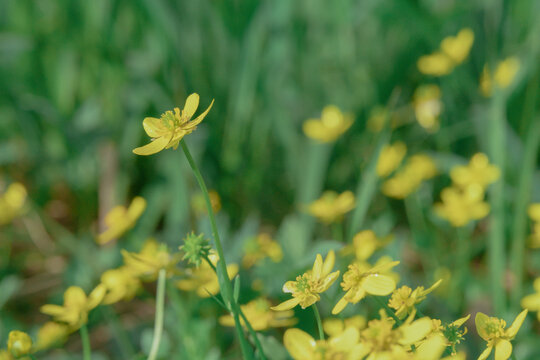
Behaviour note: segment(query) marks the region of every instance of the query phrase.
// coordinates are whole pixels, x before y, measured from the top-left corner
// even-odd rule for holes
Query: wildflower
[[[480,89],[483,95],[487,97],[491,95],[495,87],[502,89],[504,89],[511,85],[520,68],[520,62],[518,58],[514,57],[509,57],[504,60],[499,62],[496,67],[494,76],[492,76],[490,70],[487,65],[484,67],[480,81]]]
[[[9,350],[1,349],[0,350],[0,360],[13,360],[13,359],[12,355],[7,351]]]
[[[435,53],[427,55],[420,57],[417,63],[417,66],[420,72],[427,75],[438,76],[442,76],[450,74],[454,68],[454,63],[447,55],[442,52],[435,52]]]
[[[381,189],[386,196],[399,199],[403,199],[416,191],[423,181],[427,180],[435,176],[437,172],[436,166],[433,160],[429,156],[422,154],[416,154],[409,158],[403,168],[392,177],[383,183]]]
[[[447,220],[455,227],[460,227],[464,226],[473,220],[478,220],[484,218],[488,214],[490,209],[489,205],[483,201],[484,193],[483,189],[479,186],[470,186],[465,189],[461,189],[453,187],[446,187],[441,193],[441,203],[436,203],[434,209],[438,216]]]
[[[195,130],[197,126],[206,116],[214,103],[213,99],[210,105],[203,113],[193,120],[191,120],[199,105],[199,95],[195,93],[189,95],[182,111],[178,108],[174,108],[174,111],[167,111],[159,118],[148,117],[144,119],[143,124],[144,129],[147,135],[153,140],[147,145],[134,149],[132,152],[138,155],[151,155],[159,152],[165,149],[171,148],[176,149],[184,136],[189,134]]]
[[[358,330],[353,327],[349,327],[339,335],[331,337],[327,340],[316,340],[304,331],[295,328],[287,330],[284,335],[284,344],[289,353],[294,360],[320,360],[343,359],[362,359],[367,353],[364,346],[360,342],[360,335]]]
[[[340,109],[333,105],[328,105],[323,110],[320,119],[309,119],[303,123],[303,130],[306,136],[322,143],[334,142],[338,137],[349,129],[353,122],[351,114],[345,114],[340,111]]]
[[[537,311],[537,317],[539,322],[540,320],[540,277],[535,279],[533,283],[533,287],[536,292],[532,294],[525,296],[521,301],[521,306],[531,311]]]
[[[528,214],[531,219],[535,222],[532,227],[532,232],[529,238],[529,246],[536,249],[540,247],[540,202],[535,204],[531,204],[528,209]]]
[[[439,115],[441,114],[443,105],[441,101],[441,90],[437,85],[432,84],[428,85],[422,85],[416,89],[413,98],[413,105],[417,121],[423,128],[431,132],[437,131],[439,127]]]
[[[478,312],[475,319],[476,326],[478,334],[487,342],[487,347],[478,358],[478,360],[484,360],[488,358],[494,347],[495,349],[495,360],[506,360],[511,356],[512,350],[512,345],[510,341],[513,340],[520,328],[529,310],[523,310],[516,318],[510,327],[505,330],[506,322],[500,318],[490,317],[480,312]]]
[[[488,157],[482,153],[476,153],[470,160],[468,165],[464,166],[457,166],[452,169],[450,173],[451,178],[454,184],[461,188],[464,188],[470,185],[480,185],[483,189],[500,178],[500,170],[495,166],[489,163]]]
[[[53,316],[54,320],[69,325],[72,330],[76,330],[88,322],[88,312],[98,306],[102,301],[106,291],[106,288],[100,284],[87,296],[83,290],[77,286],[72,286],[67,289],[64,294],[64,302],[63,306],[50,304],[44,305],[39,309],[42,313]]]
[[[346,328],[353,327],[359,330],[361,330],[365,328],[367,324],[366,318],[360,315],[356,315],[349,318],[344,319],[336,318],[328,318],[323,321],[323,328],[325,333],[332,337],[339,335],[344,332]]]
[[[207,210],[206,203],[203,193],[199,192],[192,196],[191,200],[191,204],[192,208],[197,216],[201,216],[207,214]],[[208,193],[210,199],[212,210],[215,213],[219,212],[221,208],[221,199],[218,193],[214,190],[209,190]]]
[[[241,309],[244,314],[255,331],[260,331],[275,327],[287,327],[295,324],[297,320],[293,318],[294,314],[293,310],[278,312],[270,310],[270,302],[263,298],[259,298],[249,302],[247,305],[241,305]],[[234,319],[230,314],[219,318],[220,325],[234,327]],[[241,324],[245,326],[243,319],[241,319]]]
[[[439,280],[429,288],[425,290],[423,286],[418,287],[413,291],[409,286],[403,286],[394,290],[388,304],[389,307],[396,310],[395,314],[398,318],[403,319],[407,315],[411,313],[415,309],[415,305],[423,301],[426,297],[426,295],[430,293],[438,287],[443,280]]]
[[[162,269],[166,269],[168,274],[171,274],[175,272],[175,266],[180,260],[179,254],[170,254],[168,250],[164,244],[159,245],[155,239],[148,239],[143,246],[142,250],[138,253],[129,252],[123,249],[121,251],[124,261],[125,266],[136,276],[140,277],[144,281],[153,281],[157,279],[159,271]]]
[[[56,345],[60,345],[64,343],[67,339],[70,330],[67,325],[51,321],[49,321],[39,328],[37,335],[37,340],[34,348],[36,352],[37,351],[48,349]]]
[[[283,256],[283,252],[280,244],[271,238],[268,234],[263,233],[255,237],[250,239],[245,243],[244,248],[245,255],[242,260],[243,266],[247,268],[251,267],[263,259],[268,257],[274,262],[278,262],[282,260]]]
[[[353,244],[345,247],[342,252],[344,254],[348,254],[353,253],[356,259],[360,261],[364,261],[371,257],[376,250],[384,246],[391,241],[392,237],[388,236],[384,238],[378,238],[375,233],[371,230],[365,230],[357,233],[353,238]]]
[[[540,203],[536,203],[529,205],[527,212],[529,216],[532,220],[536,222],[540,222]]]
[[[340,194],[333,191],[325,191],[319,199],[310,204],[308,210],[310,214],[316,217],[325,224],[329,224],[341,220],[345,214],[353,209],[355,205],[355,195],[350,191],[346,191]]]
[[[32,344],[32,340],[28,334],[24,332],[15,330],[9,333],[7,346],[8,348],[8,352],[17,358],[21,356],[26,355],[31,353]]]
[[[461,327],[470,317],[470,314],[442,327],[442,332],[447,342],[447,346],[450,346],[452,349],[451,355],[456,355],[456,346],[461,343],[462,340],[464,340],[464,335],[467,334],[468,330],[465,326],[462,330]]]
[[[180,290],[190,291],[195,290],[197,295],[200,297],[205,298],[218,294],[220,290],[218,278],[213,268],[205,261],[200,266],[193,269],[189,269],[185,272],[188,278],[177,281],[176,285]],[[238,264],[229,264],[227,267],[227,271],[228,277],[232,279],[238,272]],[[211,253],[208,258],[214,267],[217,265],[219,258],[217,254]]]
[[[119,205],[110,210],[105,217],[104,221],[108,229],[102,233],[97,238],[97,244],[103,245],[122,236],[127,231],[133,227],[146,208],[146,201],[144,198],[137,196],[132,201],[127,209],[125,206]]]
[[[393,144],[384,146],[381,151],[378,160],[376,168],[376,172],[379,177],[385,177],[392,173],[401,163],[407,151],[406,145],[402,142],[396,142]]]
[[[101,284],[107,289],[103,299],[102,303],[106,305],[116,303],[123,300],[128,301],[134,297],[141,284],[139,279],[129,267],[123,266],[118,268],[105,271],[101,276]]]
[[[368,294],[372,295],[381,296],[389,295],[396,288],[396,282],[390,276],[381,274],[381,272],[392,268],[399,264],[399,260],[394,262],[386,263],[370,268],[368,264],[356,263],[349,265],[348,270],[343,276],[343,280],[341,286],[346,293],[337,303],[332,310],[332,314],[338,314],[350,303],[356,304]]]
[[[9,185],[5,192],[0,197],[0,225],[4,225],[9,223],[15,218],[20,215],[24,212],[24,206],[27,195],[25,187],[21,184],[16,182]]]
[[[194,231],[190,234],[188,234],[184,240],[184,244],[178,248],[183,251],[184,255],[183,254],[182,261],[187,259],[188,263],[193,264],[198,267],[205,259],[205,258],[209,256],[211,249],[209,242],[209,240],[205,238],[203,234],[195,235]]]
[[[279,311],[289,310],[299,305],[304,309],[309,306],[320,300],[320,294],[328,289],[335,281],[339,275],[339,271],[332,272],[335,261],[335,255],[334,251],[330,251],[323,262],[322,256],[317,254],[312,270],[296,277],[296,281],[288,281],[284,284],[283,291],[292,294],[293,298],[271,308],[272,310]]]

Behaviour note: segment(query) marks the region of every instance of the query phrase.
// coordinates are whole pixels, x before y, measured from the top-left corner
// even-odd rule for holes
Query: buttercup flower
[[[4,194],[0,195],[0,226],[10,223],[13,219],[22,214],[24,210],[24,206],[27,195],[26,189],[22,184],[18,183],[12,183],[6,190]]]
[[[417,121],[423,128],[431,132],[437,131],[439,127],[439,115],[441,114],[443,105],[441,99],[441,90],[437,85],[432,84],[428,85],[422,85],[415,90],[413,98],[413,105]]]
[[[349,318],[344,319],[336,318],[328,318],[323,320],[323,328],[325,333],[332,337],[337,336],[343,333],[347,328],[352,327],[361,330],[365,328],[367,324],[366,318],[360,315],[356,315]]]
[[[480,89],[483,95],[487,97],[492,95],[494,87],[502,89],[506,88],[511,85],[520,68],[520,62],[518,58],[514,57],[510,57],[498,63],[495,72],[494,76],[492,76],[490,70],[487,65],[484,67],[480,81]]]
[[[533,283],[533,287],[536,292],[532,294],[525,296],[521,301],[521,306],[531,311],[537,311],[537,317],[539,322],[540,320],[540,277],[535,279]]]
[[[245,254],[242,260],[242,263],[245,268],[249,268],[265,258],[269,258],[276,263],[282,260],[283,256],[283,252],[280,244],[265,233],[262,233],[257,236],[248,240],[244,246],[244,250]]]
[[[475,319],[476,326],[478,334],[487,342],[487,347],[478,358],[478,360],[484,360],[488,358],[494,347],[495,349],[495,360],[506,360],[511,356],[512,350],[512,345],[510,341],[513,340],[520,328],[529,310],[523,310],[516,318],[510,327],[506,329],[506,323],[504,320],[493,317],[489,317],[481,312],[478,312]]]
[[[54,346],[58,346],[64,343],[67,339],[70,330],[68,325],[63,324],[51,321],[44,323],[38,331],[37,336],[37,340],[34,348],[36,352],[37,351],[48,349]]]
[[[24,332],[15,330],[9,333],[7,347],[8,345],[8,352],[12,354],[13,356],[18,357],[29,354],[31,352],[32,344],[32,340],[28,334]]]
[[[394,290],[388,304],[389,307],[396,310],[395,314],[398,318],[402,319],[415,310],[415,305],[423,301],[429,293],[430,293],[438,287],[443,280],[439,280],[429,288],[425,290],[423,286],[418,287],[413,291],[409,286],[403,286]]]
[[[417,190],[423,181],[430,179],[437,174],[437,169],[435,163],[429,156],[422,154],[416,154],[409,158],[403,168],[392,177],[388,179],[382,184],[381,191],[387,196],[394,198],[401,199],[405,198]]]
[[[120,301],[129,301],[134,297],[141,284],[139,279],[130,268],[123,266],[118,268],[105,271],[101,276],[101,283],[106,289],[106,293],[103,299],[102,303],[106,305],[116,303]]]
[[[353,238],[353,244],[347,246],[343,248],[342,253],[346,255],[349,254],[354,254],[356,259],[360,261],[365,261],[372,256],[375,251],[389,243],[392,239],[392,237],[388,236],[384,238],[378,238],[375,233],[371,230],[364,230],[357,233]]]
[[[343,280],[341,286],[346,293],[337,303],[332,310],[332,314],[338,314],[350,303],[355,304],[364,298],[367,294],[381,296],[389,295],[396,288],[396,281],[389,276],[380,273],[388,270],[399,264],[399,260],[394,262],[386,263],[370,268],[368,263],[356,263],[349,265],[348,270],[343,276]]]
[[[146,208],[146,202],[144,198],[137,196],[132,201],[127,209],[125,206],[119,205],[110,210],[105,217],[104,221],[108,229],[99,235],[97,239],[98,244],[103,245],[122,236],[127,231],[133,227]]]
[[[434,207],[436,214],[450,222],[455,227],[460,227],[464,226],[473,220],[478,220],[483,218],[488,215],[490,209],[489,204],[483,201],[484,195],[483,189],[479,185],[475,186],[470,186],[465,189],[461,189],[453,187],[444,188],[441,194],[442,203],[436,203]]]
[[[67,289],[64,294],[64,302],[63,306],[50,304],[44,305],[39,309],[43,313],[52,316],[55,321],[65,323],[70,326],[71,330],[78,330],[82,325],[87,323],[89,311],[98,306],[102,301],[106,291],[106,288],[100,284],[87,296],[83,290],[77,286],[72,286]]]
[[[263,298],[259,298],[249,302],[245,305],[240,306],[242,311],[255,331],[260,331],[275,327],[287,327],[295,324],[298,321],[293,317],[295,312],[291,310],[279,312],[270,310],[270,301]],[[220,325],[234,327],[234,319],[230,314],[219,318]],[[241,318],[241,324],[245,327],[245,322]]]
[[[176,272],[175,266],[180,260],[180,253],[170,254],[169,252],[164,244],[159,245],[155,239],[148,239],[143,246],[142,250],[138,253],[129,252],[123,249],[121,251],[127,271],[131,271],[134,276],[138,276],[143,281],[153,281],[157,279],[159,271],[163,268],[167,270],[168,275],[172,274]]]
[[[407,151],[407,148],[405,144],[401,142],[396,142],[395,144],[389,145],[384,146],[381,151],[378,160],[376,168],[376,172],[379,177],[385,177],[391,174],[401,163]]]
[[[320,294],[328,289],[335,281],[339,275],[339,271],[332,272],[335,261],[335,255],[334,251],[330,251],[324,261],[324,263],[321,255],[317,254],[312,270],[298,276],[295,281],[287,281],[283,287],[283,291],[292,294],[293,298],[271,308],[272,310],[279,311],[289,310],[299,305],[304,309],[309,306],[320,300]]]
[[[461,188],[464,188],[471,185],[478,185],[485,189],[488,185],[493,183],[499,179],[500,175],[500,170],[495,166],[489,163],[488,157],[482,153],[476,153],[470,160],[469,164],[465,166],[457,166],[452,169],[450,173],[451,178],[454,184]]]
[[[324,108],[320,119],[309,119],[303,123],[303,130],[306,136],[323,143],[333,142],[342,134],[349,129],[353,122],[351,114],[344,114],[335,105],[329,105]]]
[[[309,213],[317,218],[322,222],[326,224],[330,224],[337,221],[340,221],[345,214],[353,209],[355,205],[355,195],[350,191],[346,191],[340,194],[333,191],[325,191],[319,199],[311,203],[308,208]]]
[[[197,109],[199,104],[199,95],[195,93],[189,95],[182,111],[178,108],[174,108],[174,111],[167,111],[159,118],[148,117],[144,119],[143,124],[144,129],[148,136],[153,140],[147,145],[134,149],[132,152],[138,155],[151,155],[159,152],[165,149],[171,148],[176,149],[184,136],[189,134],[195,130],[197,126],[206,116],[210,110],[213,104],[213,100],[207,109],[203,113],[193,120],[191,120]]]

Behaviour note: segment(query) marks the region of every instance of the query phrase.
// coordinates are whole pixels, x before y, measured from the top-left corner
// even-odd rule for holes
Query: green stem
[[[461,290],[466,289],[466,281],[469,271],[469,262],[471,258],[471,252],[470,239],[469,233],[465,227],[456,228],[457,243],[458,269],[456,269],[458,276],[457,280],[455,284],[455,290],[457,294]],[[458,309],[462,306],[466,294],[463,294],[463,296],[455,297]]]
[[[156,302],[155,320],[154,327],[154,331],[152,343],[149,355],[147,360],[156,360],[162,335],[163,330],[164,308],[164,303],[166,279],[166,269],[160,269],[158,276]]]
[[[90,342],[87,325],[83,324],[80,329],[80,334],[82,342],[83,352],[83,359],[86,360],[91,360],[91,347]]]
[[[371,298],[375,300],[394,320],[398,326],[401,326],[403,323],[395,314],[393,310],[383,301],[377,296],[371,296]]]
[[[212,229],[214,241],[219,258],[218,265],[223,275],[224,280],[224,288],[221,289],[224,300],[230,306],[233,316],[235,324],[235,328],[239,339],[243,356],[246,359],[251,359],[253,358],[251,350],[248,345],[243,333],[239,318],[239,308],[232,295],[233,293],[231,280],[228,275],[226,262],[215,219],[208,191],[203,178],[184,140],[180,140],[180,144],[202,192],[204,197]]]
[[[315,302],[312,306],[314,313],[314,315],[316,320],[319,333],[319,336],[320,340],[324,340],[324,332],[322,323],[321,319],[320,314],[316,305],[316,303]]]

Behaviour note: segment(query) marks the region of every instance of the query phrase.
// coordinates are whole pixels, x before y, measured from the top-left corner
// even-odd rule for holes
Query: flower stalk
[[[319,311],[315,302],[312,306],[317,324],[319,335],[320,340],[324,340],[324,334],[323,327]]]
[[[164,308],[164,301],[166,278],[166,269],[160,269],[159,271],[157,284],[156,305],[154,331],[152,343],[149,355],[147,360],[156,360],[162,335],[163,330]]]
[[[83,359],[86,360],[91,360],[91,347],[90,342],[87,325],[83,324],[80,328],[80,334],[82,342],[83,352]]]

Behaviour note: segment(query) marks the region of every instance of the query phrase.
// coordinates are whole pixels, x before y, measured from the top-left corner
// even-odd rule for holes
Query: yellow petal
[[[512,350],[512,346],[509,340],[501,339],[496,343],[495,348],[495,360],[506,360],[511,356]]]
[[[506,331],[506,335],[511,339],[513,339],[516,335],[523,323],[525,319],[529,309],[525,309],[518,315],[512,324]]]
[[[377,274],[373,274],[366,277],[362,284],[362,288],[368,293],[372,295],[383,296],[390,294],[394,290],[396,286],[395,281],[391,277],[384,275]]]
[[[489,337],[489,335],[486,329],[489,318],[488,316],[480,312],[479,311],[476,315],[475,319],[476,329],[477,327],[477,332],[483,339],[487,341]]]
[[[196,118],[183,126],[182,127],[183,130],[187,130],[187,131],[191,130],[199,124],[206,116],[212,107],[214,102],[214,100],[212,100],[212,101],[208,108],[201,114]]]
[[[154,138],[160,137],[166,134],[170,131],[165,125],[162,120],[157,118],[152,117],[148,117],[143,120],[143,127],[146,133],[149,137]]]
[[[145,199],[139,196],[136,196],[132,201],[127,211],[128,217],[132,220],[139,218],[142,213],[145,209],[147,204]]]
[[[70,286],[64,293],[64,306],[83,308],[86,304],[87,298],[84,292],[81,287],[75,286]]]
[[[141,147],[135,148],[133,151],[134,154],[144,156],[151,155],[159,152],[163,150],[168,145],[169,141],[169,140],[166,136],[162,136],[157,138],[148,144]]]
[[[432,330],[432,320],[427,317],[419,319],[408,325],[403,325],[399,328],[404,336],[398,341],[404,345],[409,345],[421,340],[429,334]]]
[[[339,276],[340,271],[337,271],[330,274],[324,278],[320,287],[319,292],[323,292],[327,290],[337,279]]]
[[[540,310],[540,294],[535,293],[524,297],[521,301],[521,306],[530,310],[534,310],[536,311]]]
[[[345,299],[345,297],[342,297],[334,307],[332,310],[332,314],[335,315],[340,313],[348,304],[348,303]]]
[[[463,325],[469,319],[471,315],[470,314],[457,320],[453,322],[452,321],[452,325],[459,327]]]
[[[439,360],[446,347],[446,341],[444,337],[440,335],[436,335],[430,337],[417,348],[414,360]]]
[[[292,309],[300,303],[300,299],[298,298],[292,298],[276,306],[271,307],[272,310],[277,311],[283,311]]]
[[[294,360],[312,360],[314,357],[314,350],[316,346],[316,341],[308,334],[303,331],[293,328],[286,331],[284,335],[284,343],[285,347]]]
[[[40,307],[40,312],[47,315],[54,316],[52,317],[58,316],[65,312],[65,308],[61,306],[52,304],[47,304]]]
[[[332,249],[327,255],[325,259],[323,264],[322,271],[323,276],[325,276],[329,274],[333,269],[335,262],[335,253]]]
[[[312,275],[314,280],[316,281],[320,279],[321,279],[323,266],[323,260],[321,255],[319,254],[317,254],[316,259],[313,266],[312,271]]]
[[[488,346],[481,354],[478,358],[477,360],[486,360],[488,358],[492,351],[492,347],[490,346]]]
[[[330,345],[334,348],[339,350],[348,351],[355,345],[359,342],[360,335],[359,330],[353,327],[347,327],[340,335],[333,337],[329,340]]]
[[[106,292],[106,288],[103,284],[99,284],[89,295],[88,297],[86,309],[90,310],[96,307],[100,304],[104,297]]]
[[[189,119],[193,116],[197,109],[199,104],[199,96],[196,92],[192,94],[187,97],[184,108],[182,112],[182,117],[185,117]]]

